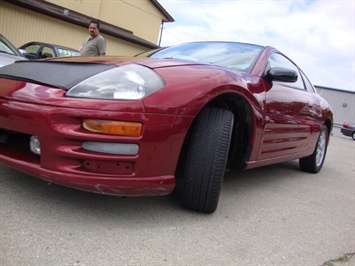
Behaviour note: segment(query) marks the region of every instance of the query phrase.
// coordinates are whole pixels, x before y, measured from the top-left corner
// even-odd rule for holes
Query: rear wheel
[[[304,171],[312,173],[318,173],[322,167],[324,162],[327,149],[328,141],[328,128],[325,126],[323,126],[320,132],[314,152],[310,156],[299,159],[299,164],[301,169]]]
[[[218,203],[221,186],[224,177],[233,127],[234,117],[233,113],[227,110],[215,108],[206,108],[200,113],[194,126],[188,151],[184,171],[181,192],[181,199],[182,205],[186,208],[206,213],[211,213],[216,210]]]
[[[355,130],[352,134],[352,138],[355,142]]]

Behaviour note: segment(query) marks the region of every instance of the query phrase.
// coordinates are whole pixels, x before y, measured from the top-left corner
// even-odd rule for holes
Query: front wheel
[[[234,117],[233,113],[227,110],[215,108],[206,108],[200,113],[194,126],[189,147],[183,176],[181,196],[181,203],[185,208],[206,213],[211,213],[215,211],[217,207],[220,193],[221,186],[225,172],[230,143],[232,136]]]
[[[318,138],[314,152],[310,156],[299,159],[299,164],[301,169],[304,171],[312,173],[318,173],[322,167],[324,162],[328,144],[329,139],[328,138],[328,128],[325,126],[323,126],[320,132],[320,134]]]

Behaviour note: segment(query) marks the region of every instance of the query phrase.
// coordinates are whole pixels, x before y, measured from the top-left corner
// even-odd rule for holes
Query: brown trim
[[[165,10],[157,0],[150,0],[153,4],[166,18],[166,19],[162,21],[165,22],[173,22],[175,21],[171,15]]]
[[[85,15],[48,2],[43,0],[3,0],[9,3],[26,8],[39,13],[65,21],[83,27],[87,28],[90,22],[93,18]],[[102,21],[100,21],[100,32],[104,33],[117,38],[145,47],[152,49],[158,48],[159,46],[155,44],[133,35],[133,32]],[[174,21],[172,17],[164,10],[156,0],[150,0],[169,21],[170,22]]]

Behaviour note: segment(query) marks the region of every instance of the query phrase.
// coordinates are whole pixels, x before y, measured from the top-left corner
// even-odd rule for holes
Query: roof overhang
[[[157,0],[150,0],[153,4],[165,17],[165,19],[163,19],[163,22],[173,22],[175,21],[171,15],[165,10]]]

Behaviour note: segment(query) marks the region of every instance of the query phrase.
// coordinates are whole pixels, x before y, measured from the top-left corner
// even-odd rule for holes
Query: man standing
[[[81,49],[80,47],[81,56],[102,56],[106,54],[106,40],[99,34],[100,28],[99,21],[94,20],[90,22],[89,27],[89,33],[90,35],[82,45]]]

